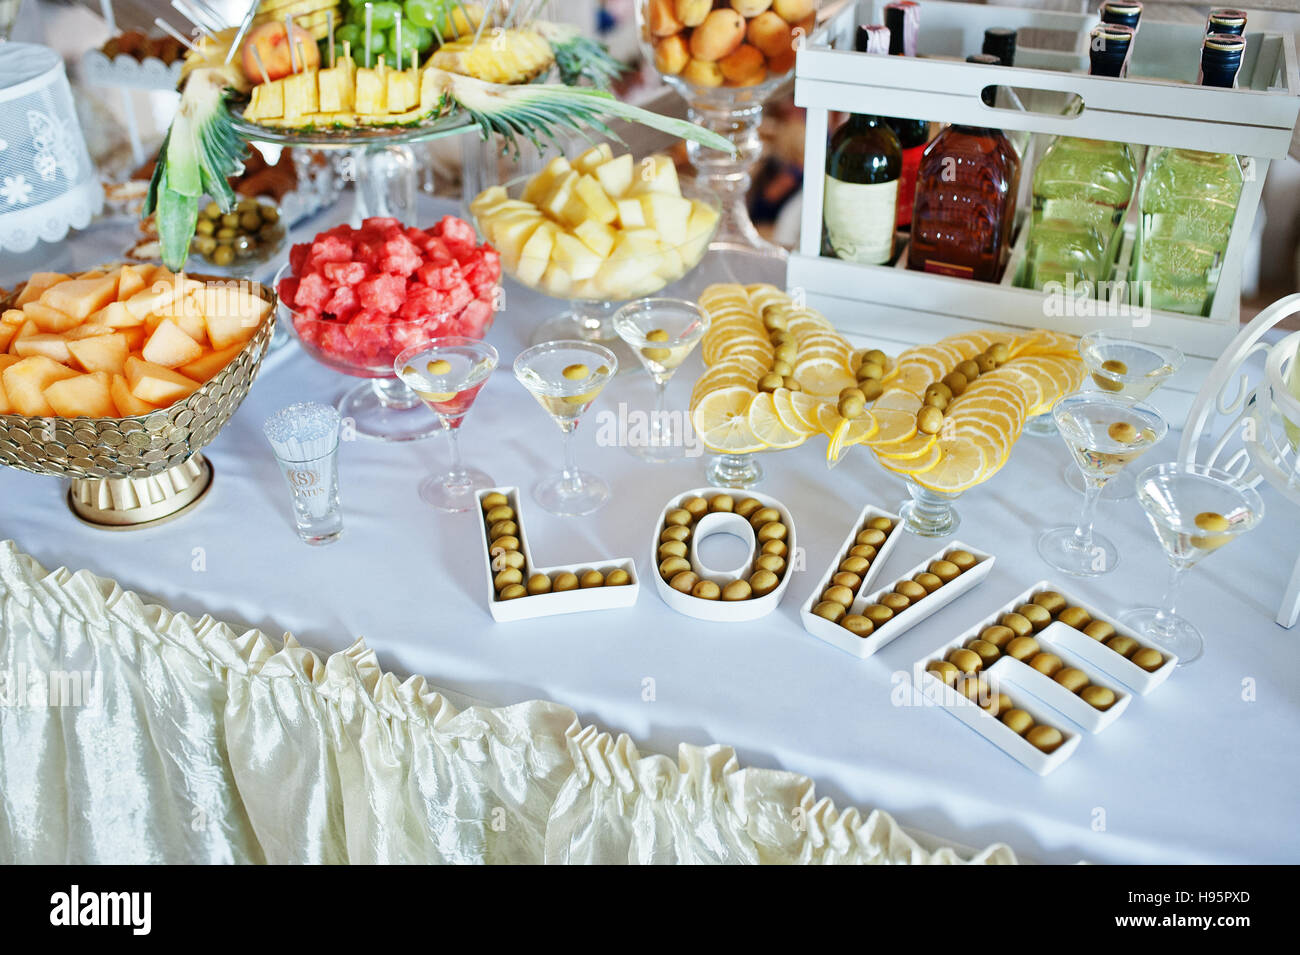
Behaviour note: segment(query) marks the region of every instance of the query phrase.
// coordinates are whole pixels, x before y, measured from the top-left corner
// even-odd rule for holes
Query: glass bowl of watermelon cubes
[[[512,279],[545,295],[571,301],[569,310],[542,323],[534,332],[533,343],[578,339],[602,342],[617,352],[625,346],[613,329],[612,316],[621,303],[659,293],[667,286],[684,278],[703,259],[719,221],[720,205],[717,198],[680,184],[672,158],[658,153],[636,161],[629,152],[615,156],[609,144],[599,144],[571,161],[557,156],[539,173],[484,190],[469,206],[481,234],[499,251],[503,269]],[[629,355],[624,367],[640,367]]]
[[[471,225],[448,215],[429,230],[406,226],[391,218],[368,218],[357,228],[342,224],[319,234],[309,243],[297,244],[275,278],[282,318],[308,354],[334,371],[366,380],[346,392],[336,405],[342,415],[352,421],[358,434],[388,441],[415,440],[442,430],[437,418],[395,374],[394,359],[407,348],[433,338],[453,335],[480,340],[491,326],[499,299],[500,266],[498,254],[488,245],[479,243]]]

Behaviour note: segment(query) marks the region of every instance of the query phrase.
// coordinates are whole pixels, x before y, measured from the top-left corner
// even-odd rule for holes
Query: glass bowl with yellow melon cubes
[[[86,523],[117,529],[157,523],[197,504],[211,484],[213,470],[199,450],[212,441],[244,399],[264,357],[274,328],[274,290],[255,282],[172,272],[160,266],[128,264],[101,267],[75,275],[36,273],[0,302],[0,465],[71,479],[68,501],[75,515]]]
[[[719,200],[680,184],[672,158],[658,153],[636,160],[629,152],[616,156],[609,145],[601,143],[571,161],[558,156],[535,175],[486,189],[469,206],[480,232],[500,252],[503,271],[520,284],[554,298],[569,300],[570,309],[541,323],[531,338],[534,344],[560,340],[599,341],[617,352],[625,346],[613,327],[612,317],[620,304],[657,293],[686,276],[703,259],[719,220]],[[630,357],[624,367],[639,367]]]

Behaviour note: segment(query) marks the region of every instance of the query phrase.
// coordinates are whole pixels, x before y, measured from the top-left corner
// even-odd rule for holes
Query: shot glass
[[[338,489],[337,456],[341,418],[334,408],[318,403],[298,403],[282,409],[265,422],[264,431],[291,492],[293,514],[297,533],[304,542],[313,546],[327,544],[337,540],[343,529]]]

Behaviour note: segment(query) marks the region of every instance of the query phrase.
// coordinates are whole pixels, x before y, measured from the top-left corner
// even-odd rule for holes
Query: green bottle
[[[1136,188],[1138,170],[1130,147],[1124,143],[1061,136],[1050,145],[1035,168],[1032,186],[1033,202],[1027,261],[1027,284],[1041,291],[1048,283],[1075,284],[1107,281],[1126,214]],[[1095,76],[1119,77],[1129,55],[1134,29],[1124,25],[1104,24],[1093,29],[1090,35],[1090,73]]]
[[[1236,155],[1168,147],[1149,166],[1141,183],[1139,241],[1136,275],[1144,302],[1156,309],[1194,315],[1206,315],[1213,300],[1243,184],[1243,169]],[[1246,41],[1231,34],[1211,34],[1205,37],[1201,65],[1203,86],[1233,87]]]

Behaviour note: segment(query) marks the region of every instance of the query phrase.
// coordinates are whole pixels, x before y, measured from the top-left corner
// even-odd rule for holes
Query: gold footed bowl
[[[200,450],[212,441],[242,402],[260,368],[274,330],[276,298],[272,289],[259,283],[249,283],[273,307],[241,352],[212,378],[183,400],[145,415],[122,418],[71,418],[0,415],[0,464],[34,473],[61,476],[72,481],[66,499],[74,515],[85,524],[111,530],[124,530],[152,526],[178,516],[199,504],[211,486],[213,469]],[[188,277],[207,283],[230,281],[218,276],[192,274]]]

